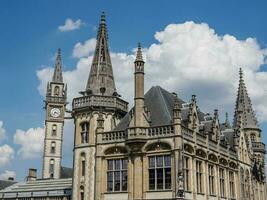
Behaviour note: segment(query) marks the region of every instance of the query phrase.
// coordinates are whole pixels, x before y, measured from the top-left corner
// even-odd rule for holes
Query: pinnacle
[[[100,20],[99,28],[98,30],[96,46],[93,59],[91,66],[90,73],[87,84],[86,89],[86,93],[89,94],[99,95],[112,96],[116,94],[117,94],[116,91],[114,79],[112,65],[109,50],[106,23],[105,13],[103,12],[102,12]]]
[[[136,58],[135,62],[140,61],[144,62],[143,59],[142,52],[142,48],[140,42],[138,44],[137,55],[136,53]]]
[[[244,80],[243,79],[243,72],[242,68],[240,68],[239,73],[239,84],[237,97],[236,101],[236,105],[234,117],[234,124],[235,128],[238,124],[238,121],[241,117],[242,121],[242,126],[245,128],[258,128],[257,121],[257,120],[254,113],[249,95],[248,95]]]
[[[63,81],[62,71],[61,56],[61,50],[62,49],[58,48],[56,60],[54,72],[52,81],[58,83],[62,83]]]

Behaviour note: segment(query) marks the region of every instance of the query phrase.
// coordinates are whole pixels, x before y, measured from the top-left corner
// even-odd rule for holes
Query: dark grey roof
[[[16,198],[17,196],[26,198],[33,197],[57,196],[69,196],[71,195],[72,187],[72,181],[71,177],[66,179],[43,179],[32,181],[23,182],[17,183],[2,190],[0,190],[0,198],[3,197],[3,199],[9,198],[12,199]]]
[[[234,149],[234,130],[232,129],[227,129],[223,131],[222,132],[224,136],[225,136],[227,141],[232,149]]]
[[[61,171],[60,178],[64,179],[65,178],[72,178],[73,174],[73,169],[71,168],[61,166]]]
[[[165,90],[159,86],[153,86],[145,95],[145,105],[150,113],[150,119],[151,121],[150,126],[157,126],[170,125],[172,122],[173,111],[174,101],[174,95],[171,93]],[[206,114],[202,112],[198,108],[198,118],[200,122],[200,131],[205,131],[203,132],[208,133],[212,131],[212,116],[209,120],[205,119]],[[132,108],[125,116],[115,128],[114,131],[126,129],[129,125],[131,116],[134,108]],[[233,141],[234,131],[223,124],[220,124],[220,128],[222,132],[225,136],[227,140],[231,147],[233,147]],[[181,110],[181,114],[182,122],[185,123],[188,119],[189,111],[189,107],[185,105]],[[181,105],[186,103],[184,101],[178,98]]]
[[[171,93],[158,86],[153,86],[145,95],[145,105],[150,113],[150,119],[151,123],[150,124],[151,126],[155,126],[170,125],[172,120],[173,113],[174,99],[174,95]],[[116,127],[115,130],[122,130],[126,129],[129,125],[130,121],[130,114],[133,110],[133,107],[120,122]],[[184,103],[181,99],[177,99],[179,100],[181,104]]]
[[[6,180],[0,180],[0,190],[1,190],[10,186],[18,182]]]

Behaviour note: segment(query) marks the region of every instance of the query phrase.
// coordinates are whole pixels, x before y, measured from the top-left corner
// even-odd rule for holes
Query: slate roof
[[[172,94],[158,86],[153,86],[145,95],[145,105],[150,113],[150,119],[151,121],[150,126],[155,126],[170,125],[171,123],[173,114],[174,98],[173,94]],[[120,122],[115,128],[114,130],[122,130],[126,129],[129,125],[131,112],[133,111],[133,107]],[[177,100],[181,102],[181,104],[185,102],[180,99]]]
[[[17,183],[16,181],[4,180],[0,180],[0,190],[1,190],[10,186]]]
[[[61,171],[60,178],[72,178],[73,174],[73,169],[71,168],[61,166]]]
[[[69,196],[71,195],[72,185],[72,180],[73,179],[70,178],[66,179],[42,179],[34,181],[30,181],[17,183],[0,191],[0,198],[15,198],[16,196],[21,197],[32,197],[53,196]]]
[[[150,126],[158,126],[171,125],[172,121],[174,102],[174,95],[159,86],[153,86],[145,95],[145,105],[150,113]],[[211,132],[212,126],[212,116],[209,116],[198,109],[198,118],[200,123],[199,130],[207,133]],[[220,126],[221,133],[225,135],[225,139],[230,145],[233,149],[233,140],[234,130],[231,129],[230,125],[226,126],[223,122]],[[132,115],[134,108],[132,108],[125,116],[115,128],[115,131],[125,130],[129,126],[130,120],[130,116]],[[178,98],[178,100],[182,106],[181,113],[182,123],[186,123],[188,119],[189,111],[189,104],[182,100],[183,99]]]

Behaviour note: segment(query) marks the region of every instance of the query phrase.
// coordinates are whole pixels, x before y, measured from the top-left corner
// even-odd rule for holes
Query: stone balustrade
[[[72,105],[73,109],[79,109],[92,106],[93,107],[103,107],[112,108],[116,108],[125,112],[127,112],[128,107],[128,103],[125,101],[117,97],[110,96],[92,95],[91,96],[87,96],[79,97],[74,99]]]
[[[265,144],[261,142],[252,142],[252,147],[255,152],[260,152],[265,153],[266,149],[265,151]]]
[[[47,96],[46,98],[46,102],[53,102],[58,103],[62,103],[66,102],[66,98],[64,97],[55,97]]]
[[[127,139],[142,138],[147,139],[145,138],[162,137],[174,134],[174,131],[172,126],[170,125],[171,126],[167,126],[149,127],[150,128],[142,127],[137,127],[129,128],[125,130],[121,131],[113,131],[100,133],[102,138],[101,140],[102,142],[106,142],[123,141]]]

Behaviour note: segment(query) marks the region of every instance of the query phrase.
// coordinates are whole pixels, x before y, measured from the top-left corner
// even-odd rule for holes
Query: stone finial
[[[139,41],[138,45],[136,57],[135,62],[144,62],[142,54],[142,49],[141,44]]]

